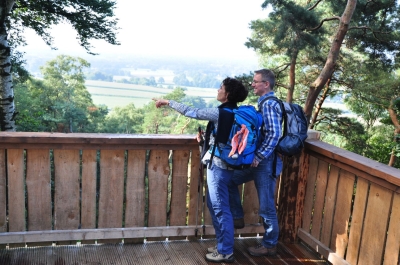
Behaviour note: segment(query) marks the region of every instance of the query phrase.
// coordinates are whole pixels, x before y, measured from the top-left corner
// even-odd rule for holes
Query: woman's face
[[[222,103],[224,103],[228,101],[227,96],[228,98],[228,94],[225,90],[225,86],[223,85],[222,84],[218,90],[217,96],[217,100]]]

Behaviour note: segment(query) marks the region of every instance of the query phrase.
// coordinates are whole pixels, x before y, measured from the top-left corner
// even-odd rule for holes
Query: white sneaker
[[[233,253],[229,254],[220,254],[217,249],[215,252],[206,254],[205,260],[212,262],[221,262],[232,263],[234,262],[234,258]]]

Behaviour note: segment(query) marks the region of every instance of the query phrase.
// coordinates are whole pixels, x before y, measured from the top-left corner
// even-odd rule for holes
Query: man
[[[282,130],[282,112],[278,102],[268,98],[274,95],[275,76],[272,71],[265,69],[255,71],[251,86],[252,86],[256,95],[259,96],[258,103],[258,108],[262,113],[264,124],[262,131],[262,142],[258,148],[254,159],[250,168],[243,170],[236,170],[232,179],[229,185],[230,201],[230,206],[234,221],[235,228],[244,228],[243,216],[244,216],[238,189],[238,185],[253,180],[258,194],[260,208],[259,209],[259,214],[262,218],[265,231],[261,244],[248,249],[249,253],[254,256],[269,256],[276,255],[276,246],[278,241],[279,231],[278,222],[275,205],[274,195],[276,183],[276,176],[279,175],[282,169],[282,162],[275,152]]]

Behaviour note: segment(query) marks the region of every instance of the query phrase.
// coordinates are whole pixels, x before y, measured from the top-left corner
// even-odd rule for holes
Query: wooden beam
[[[2,244],[13,243],[41,242],[66,241],[91,240],[106,239],[138,238],[145,238],[158,237],[165,238],[175,236],[194,236],[197,228],[198,235],[215,235],[214,229],[212,225],[206,225],[204,228],[204,234],[202,226],[173,226],[151,227],[116,228],[94,229],[64,230],[53,230],[37,231],[0,233],[0,241]],[[235,234],[258,233],[263,233],[264,229],[261,224],[254,224],[252,225],[247,225],[243,229],[235,230]]]
[[[378,162],[373,160],[351,152],[317,140],[307,140],[305,146],[305,151],[312,151],[318,154],[347,165],[354,168],[367,173],[377,178],[382,179],[399,187],[400,185],[400,170]]]
[[[41,144],[97,144],[101,145],[108,144],[131,144],[154,145],[160,144],[165,145],[183,145],[183,141],[194,144],[198,144],[194,135],[162,134],[117,134],[95,133],[59,133],[37,132],[0,132],[0,143],[9,143],[18,144],[22,143]]]
[[[320,254],[330,262],[334,265],[351,265],[351,264],[347,262],[347,261],[340,257],[326,246],[319,241],[304,230],[300,227],[297,234],[299,238],[311,248],[315,251]]]

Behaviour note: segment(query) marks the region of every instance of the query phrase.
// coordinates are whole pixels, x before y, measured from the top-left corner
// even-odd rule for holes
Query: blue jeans
[[[243,170],[236,170],[229,186],[230,200],[230,207],[234,219],[244,218],[243,210],[241,202],[241,198],[239,194],[238,185],[254,180],[255,186],[258,194],[259,204],[259,214],[262,218],[265,231],[262,242],[263,246],[270,248],[277,245],[279,233],[279,229],[274,196],[277,175],[279,175],[282,170],[282,161],[278,156],[275,173],[273,176],[273,161],[275,154],[272,154],[271,156],[261,161],[257,167],[253,167]]]
[[[207,205],[210,212],[216,235],[218,252],[221,254],[229,254],[233,253],[234,239],[233,217],[230,210],[228,185],[233,177],[234,171],[220,168],[213,163],[209,169],[207,166],[207,183],[208,187],[207,198]]]

